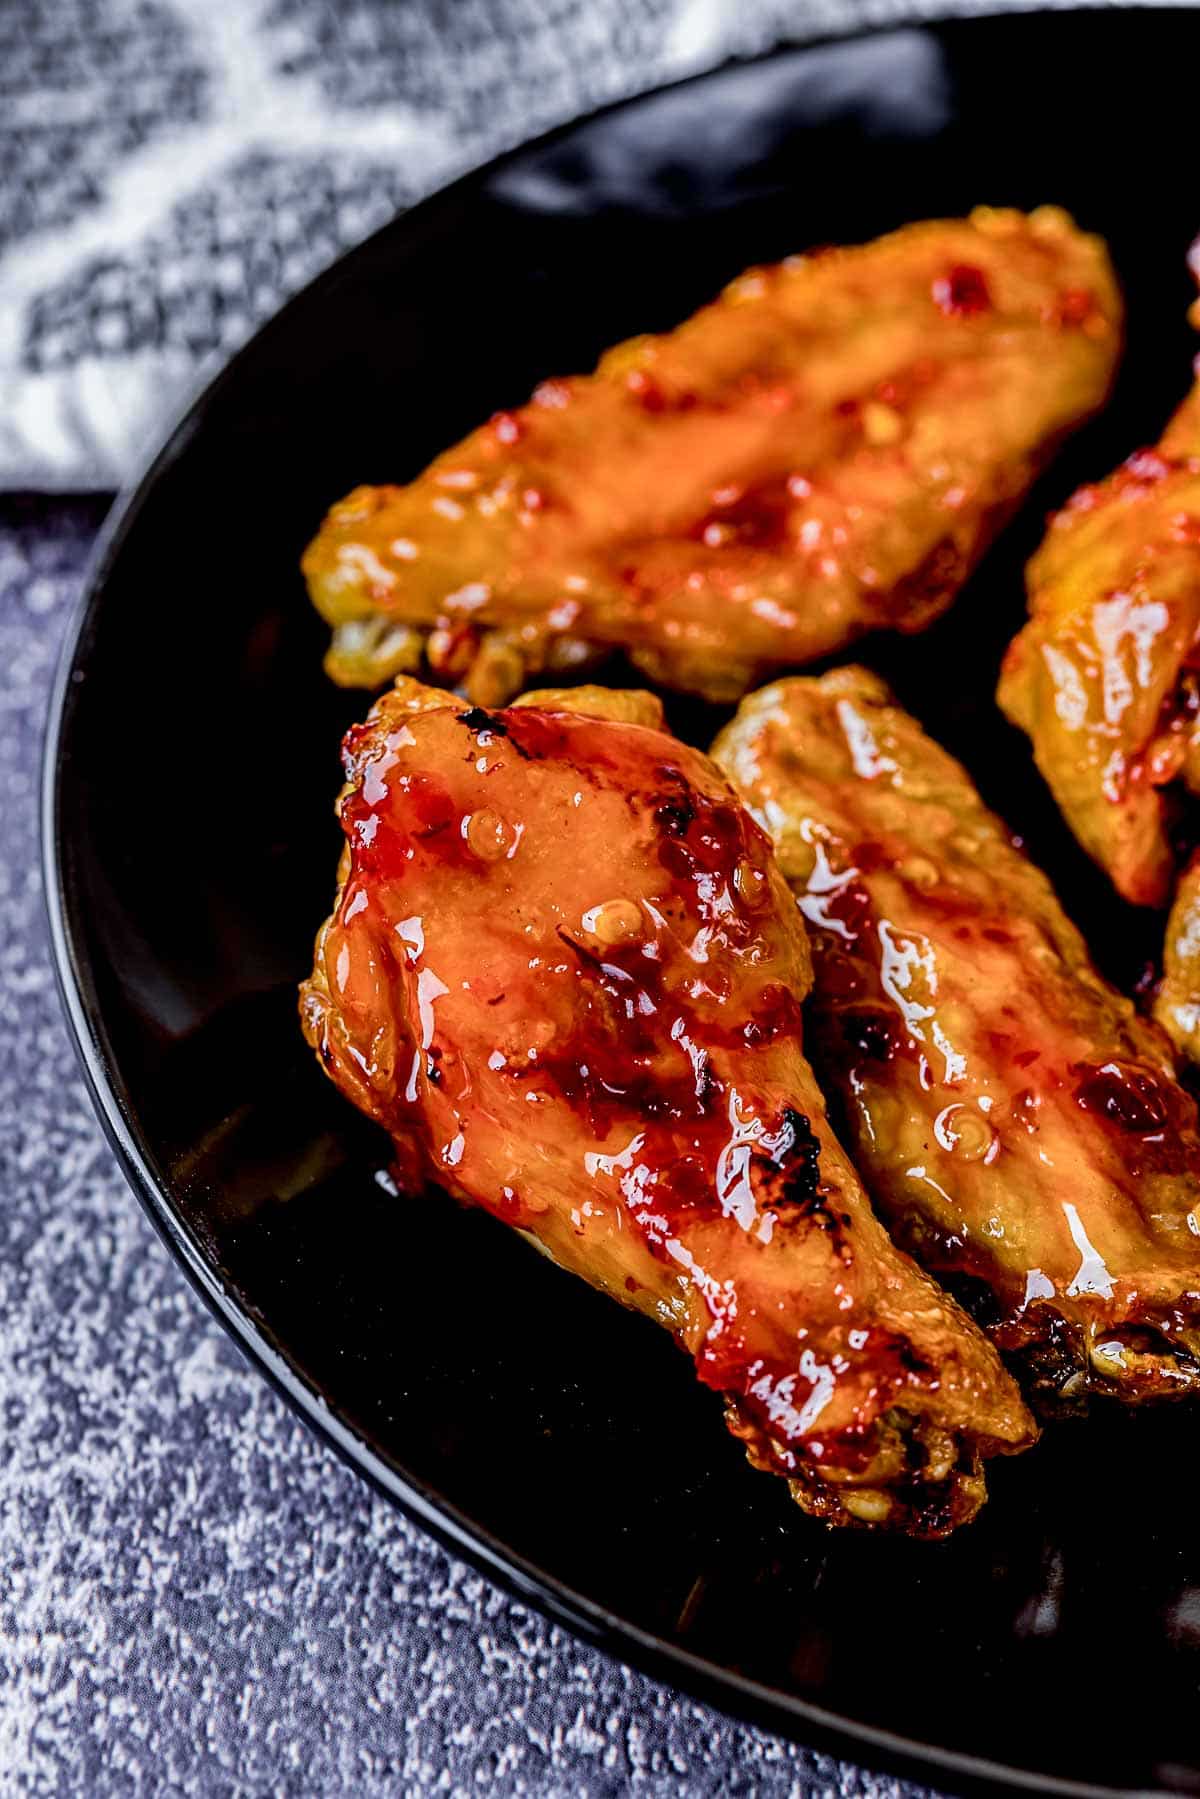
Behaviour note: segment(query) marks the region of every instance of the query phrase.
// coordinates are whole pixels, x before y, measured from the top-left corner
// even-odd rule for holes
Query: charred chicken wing
[[[303,561],[313,601],[334,630],[326,668],[340,683],[375,686],[427,659],[482,705],[503,704],[534,672],[574,667],[619,646],[655,681],[722,701],[738,697],[764,673],[826,654],[877,627],[917,632],[944,609],[1058,440],[1104,401],[1119,347],[1121,304],[1104,245],[1049,206],[1030,214],[980,208],[969,220],[917,223],[862,247],[827,251],[748,272],[673,333],[636,338],[608,352],[593,375],[544,382],[526,407],[498,414],[405,486],[359,487],[333,509]]]
[[[1107,872],[1122,896],[1137,904],[1162,905],[1169,897],[1174,875],[1167,790],[1173,782],[1200,792],[1200,385],[1172,421],[1157,449],[1140,451],[1106,481],[1079,490],[1052,522],[1047,537],[1028,569],[1030,621],[1009,648],[997,696],[1005,713],[1031,736],[1037,764],[1080,843]]]
[[[401,1185],[434,1182],[528,1234],[559,1264],[667,1326],[694,1360],[698,1379],[724,1396],[729,1424],[755,1465],[785,1475],[802,1507],[831,1522],[879,1524],[937,1536],[974,1514],[983,1497],[981,1457],[1029,1444],[1033,1424],[991,1343],[884,1233],[833,1134],[801,1045],[799,1005],[811,978],[803,926],[762,833],[709,760],[660,731],[656,700],[584,690],[489,713],[403,680],[346,739],[341,884],[301,1001],[305,1032],[337,1086],[393,1136]]]
[[[877,676],[849,667],[820,678],[782,681],[749,698],[714,747],[716,756],[771,834],[810,931],[815,970],[808,1026],[817,1069],[839,1100],[853,1154],[876,1204],[899,1242],[961,1293],[1048,1406],[1077,1403],[1096,1390],[1130,1401],[1188,1393],[1200,1385],[1200,1150],[1195,1104],[1175,1081],[1169,1045],[1096,971],[1048,883],[983,804],[964,770],[895,705]]]

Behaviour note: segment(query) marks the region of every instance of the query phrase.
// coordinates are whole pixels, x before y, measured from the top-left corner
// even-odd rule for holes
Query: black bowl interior
[[[1128,291],[1130,347],[1114,405],[1071,445],[949,617],[923,638],[866,650],[1045,862],[1108,971],[1129,987],[1155,952],[1159,922],[1126,913],[1074,850],[991,697],[999,654],[1023,614],[1020,572],[1047,507],[1157,433],[1190,379],[1186,250],[1199,225],[1194,124],[1199,15],[1178,11],[980,18],[781,54],[607,111],[464,181],[389,227],[285,309],[192,409],[120,517],[98,565],[59,698],[48,813],[52,911],[69,1004],[104,1112],[156,1218],[242,1341],[361,1466],[425,1518],[579,1627],[804,1735],[833,1721],[873,1760],[908,1746],[966,1777],[971,1765],[1106,1786],[1200,1788],[1200,1547],[1186,1469],[1194,1422],[1182,1413],[1057,1429],[1034,1454],[994,1470],[992,1502],[976,1527],[938,1548],[821,1531],[791,1508],[782,1484],[752,1473],[667,1337],[570,1281],[483,1216],[464,1214],[437,1194],[399,1201],[379,1179],[387,1149],[322,1080],[295,1027],[295,991],[334,885],[339,734],[363,706],[322,678],[323,631],[307,606],[295,565],[326,504],[359,481],[406,479],[437,449],[548,374],[584,368],[621,335],[672,324],[747,264],[975,204],[1059,202],[1108,236]],[[677,704],[679,727],[700,736],[713,720]]]

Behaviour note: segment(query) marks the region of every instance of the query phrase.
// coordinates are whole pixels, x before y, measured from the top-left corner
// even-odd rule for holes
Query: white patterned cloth
[[[996,10],[982,0],[615,0],[0,0],[0,489],[107,490],[121,484],[207,362],[218,363],[288,294],[407,203],[504,148],[606,101],[735,56],[865,22],[891,22],[920,12]]]

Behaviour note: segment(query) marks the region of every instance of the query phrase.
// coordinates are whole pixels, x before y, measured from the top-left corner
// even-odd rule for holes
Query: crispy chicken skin
[[[749,271],[675,331],[618,345],[590,376],[545,381],[527,406],[498,414],[405,486],[360,487],[332,509],[302,563],[314,602],[334,631],[326,669],[343,684],[376,686],[422,659],[482,705],[502,704],[536,672],[577,666],[619,647],[654,681],[720,701],[735,699],[765,673],[824,655],[879,627],[917,632],[949,605],[973,565],[1059,439],[1104,402],[1120,344],[1121,302],[1105,247],[1054,207],[1030,213],[980,208],[966,220],[916,223],[862,247],[832,250]]]
[[[490,713],[403,679],[346,738],[340,817],[346,839],[335,910],[321,932],[301,1004],[304,1032],[339,1089],[393,1137],[401,1186],[435,1183],[526,1233],[559,1264],[665,1325],[694,1360],[698,1379],[725,1396],[728,1423],[756,1466],[785,1475],[800,1506],[831,1523],[883,1524],[934,1537],[973,1516],[984,1496],[981,1457],[1026,1446],[1035,1432],[1015,1385],[979,1329],[887,1238],[833,1134],[801,1045],[799,1004],[811,977],[804,928],[763,835],[705,756],[660,732],[654,699],[585,689]]]
[[[1138,451],[1108,480],[1080,489],[1056,516],[1027,573],[1030,619],[1006,653],[997,697],[1003,710],[1031,739],[1037,764],[1081,845],[1107,871],[1119,892],[1134,904],[1164,905],[1174,878],[1168,794],[1172,782],[1200,791],[1200,384],[1172,420],[1157,449]]]
[[[876,675],[848,667],[819,678],[784,680],[748,698],[713,751],[771,836],[809,928],[815,970],[807,1026],[817,1072],[839,1099],[856,1165],[893,1235],[927,1267],[962,1293],[1050,1410],[1105,1392],[1130,1402],[1189,1393],[1200,1384],[1200,1143],[1195,1104],[1176,1082],[1166,1038],[1098,975],[1050,886],[981,801],[964,770],[895,705]]]

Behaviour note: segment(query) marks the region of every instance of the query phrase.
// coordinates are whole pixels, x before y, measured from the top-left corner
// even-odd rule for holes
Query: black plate
[[[375,1179],[386,1148],[325,1083],[298,1036],[293,995],[334,886],[338,734],[363,703],[328,686],[319,670],[324,634],[306,604],[295,564],[326,503],[359,481],[400,480],[496,406],[520,401],[542,375],[585,368],[619,336],[674,323],[746,264],[975,204],[1060,202],[1110,238],[1130,299],[1130,349],[1114,406],[1072,446],[948,619],[924,637],[871,655],[1047,862],[1110,972],[1130,985],[1155,947],[1156,924],[1125,913],[1073,850],[990,697],[999,653],[1023,613],[1020,570],[1046,507],[1156,433],[1190,380],[1185,251],[1200,222],[1195,113],[1199,15],[1178,11],[980,18],[781,54],[610,110],[470,177],[390,226],[289,305],[192,408],[108,532],[58,689],[48,747],[46,849],[55,944],[68,1007],[106,1125],[152,1217],[232,1332],[300,1411],[386,1492],[486,1569],[610,1648],[810,1739],[828,1731],[867,1761],[919,1756],[959,1784],[973,1775],[1200,1790],[1200,1538],[1190,1456],[1196,1421],[1183,1413],[1065,1428],[992,1476],[993,1499],[978,1524],[944,1547],[825,1533],[790,1507],[783,1484],[752,1472],[668,1337],[572,1282],[485,1218],[434,1195],[401,1203]]]

